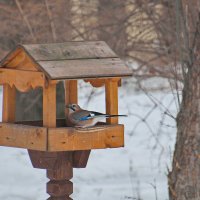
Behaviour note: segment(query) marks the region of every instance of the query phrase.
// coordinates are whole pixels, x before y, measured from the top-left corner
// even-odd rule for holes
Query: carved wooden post
[[[72,153],[70,152],[58,152],[56,156],[56,162],[53,168],[47,170],[47,176],[50,180],[47,184],[47,193],[51,196],[47,199],[50,200],[71,200],[71,198],[69,197],[73,192],[73,183],[69,180],[73,177],[72,158]]]
[[[70,152],[49,152],[37,151],[29,150],[29,155],[31,159],[32,164],[34,168],[47,169],[47,176],[50,180],[47,184],[47,193],[51,196],[47,199],[50,200],[73,200],[69,197],[73,192],[73,185],[71,181],[69,180],[73,177],[72,158],[72,153]]]

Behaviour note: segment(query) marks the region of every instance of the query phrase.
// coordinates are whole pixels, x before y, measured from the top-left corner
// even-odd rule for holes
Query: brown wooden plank
[[[70,197],[69,197],[73,192],[73,183],[69,180],[73,177],[72,156],[72,152],[48,152],[42,151],[28,150],[29,155],[33,166],[34,168],[47,169],[47,176],[50,180],[47,184],[47,192],[50,196],[48,199],[56,200],[61,199],[70,199]]]
[[[3,87],[3,106],[2,111],[3,109],[2,121],[5,122],[13,122],[15,121],[16,99],[16,88],[14,87],[11,88],[8,84],[4,84]]]
[[[76,80],[66,80],[65,83],[65,105],[71,104],[75,103],[73,104],[78,104],[78,81]],[[66,116],[66,122],[67,126],[72,126],[69,123],[69,121],[67,117],[68,115],[69,110],[66,106],[65,112]]]
[[[46,150],[47,144],[47,129],[42,127],[34,127],[30,126],[13,124],[7,123],[0,123],[0,146],[5,146],[22,148],[39,150],[44,151]]]
[[[103,126],[98,126],[91,128],[80,129],[72,128],[50,128],[48,131],[48,151],[68,151],[83,150],[96,149],[113,148],[120,147],[124,146],[124,126],[122,125],[107,125]]]
[[[41,120],[37,120],[39,121],[18,121],[14,123],[19,124],[34,126],[41,126],[42,128],[43,124],[43,121]],[[56,127],[66,127],[66,119],[56,119]]]
[[[79,151],[73,151],[73,167],[76,168],[86,168],[88,161],[91,151],[92,150],[83,150]]]
[[[86,41],[88,42],[83,41],[77,42],[79,41],[75,42],[56,43],[48,44],[33,44],[23,45],[23,46],[28,53],[37,61],[46,60],[62,60],[67,59],[98,58],[117,57],[116,55],[105,42],[101,41]]]
[[[94,78],[117,77],[130,76],[132,75],[132,71],[126,67],[124,63],[118,58],[109,58],[105,59],[94,59],[72,60],[50,61],[40,61],[38,62],[43,69],[51,79],[63,79]]]
[[[106,81],[105,90],[106,96],[105,94],[106,100],[106,113],[109,114],[114,115],[118,115],[118,81],[120,80],[114,79],[107,79]],[[118,124],[118,117],[115,117],[111,118],[107,118],[106,121],[109,124]]]
[[[39,72],[31,72],[27,71],[3,68],[0,68],[0,85],[7,84],[8,84],[12,87],[15,86],[19,91],[24,92],[28,91],[28,90],[37,88],[38,87],[44,87],[45,81],[45,76],[43,73]]]
[[[7,68],[18,69],[32,71],[38,71],[38,68],[36,62],[34,62],[30,56],[25,52],[23,48],[17,48],[16,51],[12,52],[3,62],[2,60],[2,66]]]
[[[49,82],[47,86],[43,88],[43,126],[48,127],[56,127],[56,84]]]
[[[94,87],[98,87],[96,88],[101,87],[105,85],[105,79],[101,78],[103,79],[86,79],[83,81],[88,82]]]
[[[93,87],[98,87],[96,88],[104,86],[106,81],[106,79],[100,78],[102,79],[97,78],[99,79],[84,79],[85,82],[89,82]],[[119,79],[118,83],[118,87],[121,87],[121,79]]]

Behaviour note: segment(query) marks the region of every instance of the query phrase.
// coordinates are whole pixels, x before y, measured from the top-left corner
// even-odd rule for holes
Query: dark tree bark
[[[182,94],[182,102],[180,107],[180,111],[177,117],[177,136],[173,161],[172,171],[169,174],[169,190],[170,200],[200,200],[200,34],[199,30],[200,20],[200,14],[198,8],[198,2],[185,0],[186,1],[177,0],[175,1],[176,23],[177,39],[178,39],[177,43],[179,54],[184,76],[184,88]]]

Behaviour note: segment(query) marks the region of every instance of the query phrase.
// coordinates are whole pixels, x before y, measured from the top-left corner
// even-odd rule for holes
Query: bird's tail
[[[106,114],[103,116],[107,118],[118,117],[127,117],[127,115],[111,115]]]

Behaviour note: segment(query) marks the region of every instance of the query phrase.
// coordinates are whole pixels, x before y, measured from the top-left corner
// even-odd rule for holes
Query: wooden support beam
[[[2,121],[5,122],[14,122],[15,120],[16,98],[16,89],[13,85],[12,89],[8,84],[4,84],[6,85],[3,85],[3,112]]]
[[[89,128],[75,128],[71,127],[53,128],[48,129],[48,151],[53,151],[51,152],[60,151],[70,151],[89,150],[94,149],[115,148],[124,146],[124,126],[119,124],[120,125],[101,125]]]
[[[73,192],[73,183],[69,180],[73,177],[72,158],[72,152],[52,152],[36,151],[28,150],[29,154],[32,164],[34,168],[47,169],[47,176],[50,180],[47,184],[47,193],[51,196],[47,199],[49,200],[71,200],[70,196]]]
[[[5,146],[22,148],[39,150],[44,151],[48,150],[47,149],[47,128],[41,127],[28,126],[19,124],[7,123],[0,123],[0,146]]]
[[[73,103],[78,104],[78,81],[76,80],[68,80],[66,81],[65,82],[65,103],[66,105],[71,104]],[[73,167],[76,168],[85,168],[87,164],[89,157],[91,151],[90,150],[86,150],[84,151],[73,151],[72,162],[73,160]],[[71,126],[70,125],[67,115],[68,116],[69,109],[66,109],[66,122],[67,126]]]
[[[65,83],[65,105],[71,104],[73,103],[78,104],[78,81],[76,80],[66,80]],[[68,111],[69,111],[66,107],[66,116],[68,115]],[[66,124],[70,126],[70,124],[68,124],[68,120],[66,117],[67,122],[66,120]]]
[[[109,114],[117,115],[118,113],[118,83],[119,79],[115,78],[117,79],[112,78],[114,79],[108,79],[107,78],[105,87],[106,97],[106,113]],[[118,118],[116,117],[112,118],[109,118],[105,121],[109,124],[118,124]]]
[[[59,152],[61,153],[57,153],[57,157],[56,164],[52,169],[48,169],[47,172],[47,176],[50,180],[47,184],[47,192],[50,196],[51,197],[47,200],[55,200],[59,199],[64,200],[69,200],[71,199],[70,196],[73,192],[73,183],[69,180],[73,177],[72,158],[72,153],[70,152]]]
[[[43,73],[41,72],[37,72],[13,69],[9,69],[3,68],[1,69],[0,70],[0,83],[1,85],[5,84],[9,84],[10,88],[11,87],[15,86],[18,90],[22,92],[26,92],[31,89],[34,89],[38,87],[44,87],[45,81],[45,77]]]
[[[51,180],[47,184],[47,192],[50,196],[47,200],[71,200],[70,196],[73,192],[73,184],[69,180],[73,177],[72,158],[72,152],[50,152],[30,151],[29,149],[29,154],[32,161],[34,167],[47,169],[47,177]],[[56,127],[56,84],[50,81],[48,85],[43,89],[43,125],[49,128]]]
[[[48,85],[43,88],[43,126],[50,128],[52,128],[56,127],[56,84],[54,83],[49,82]]]

